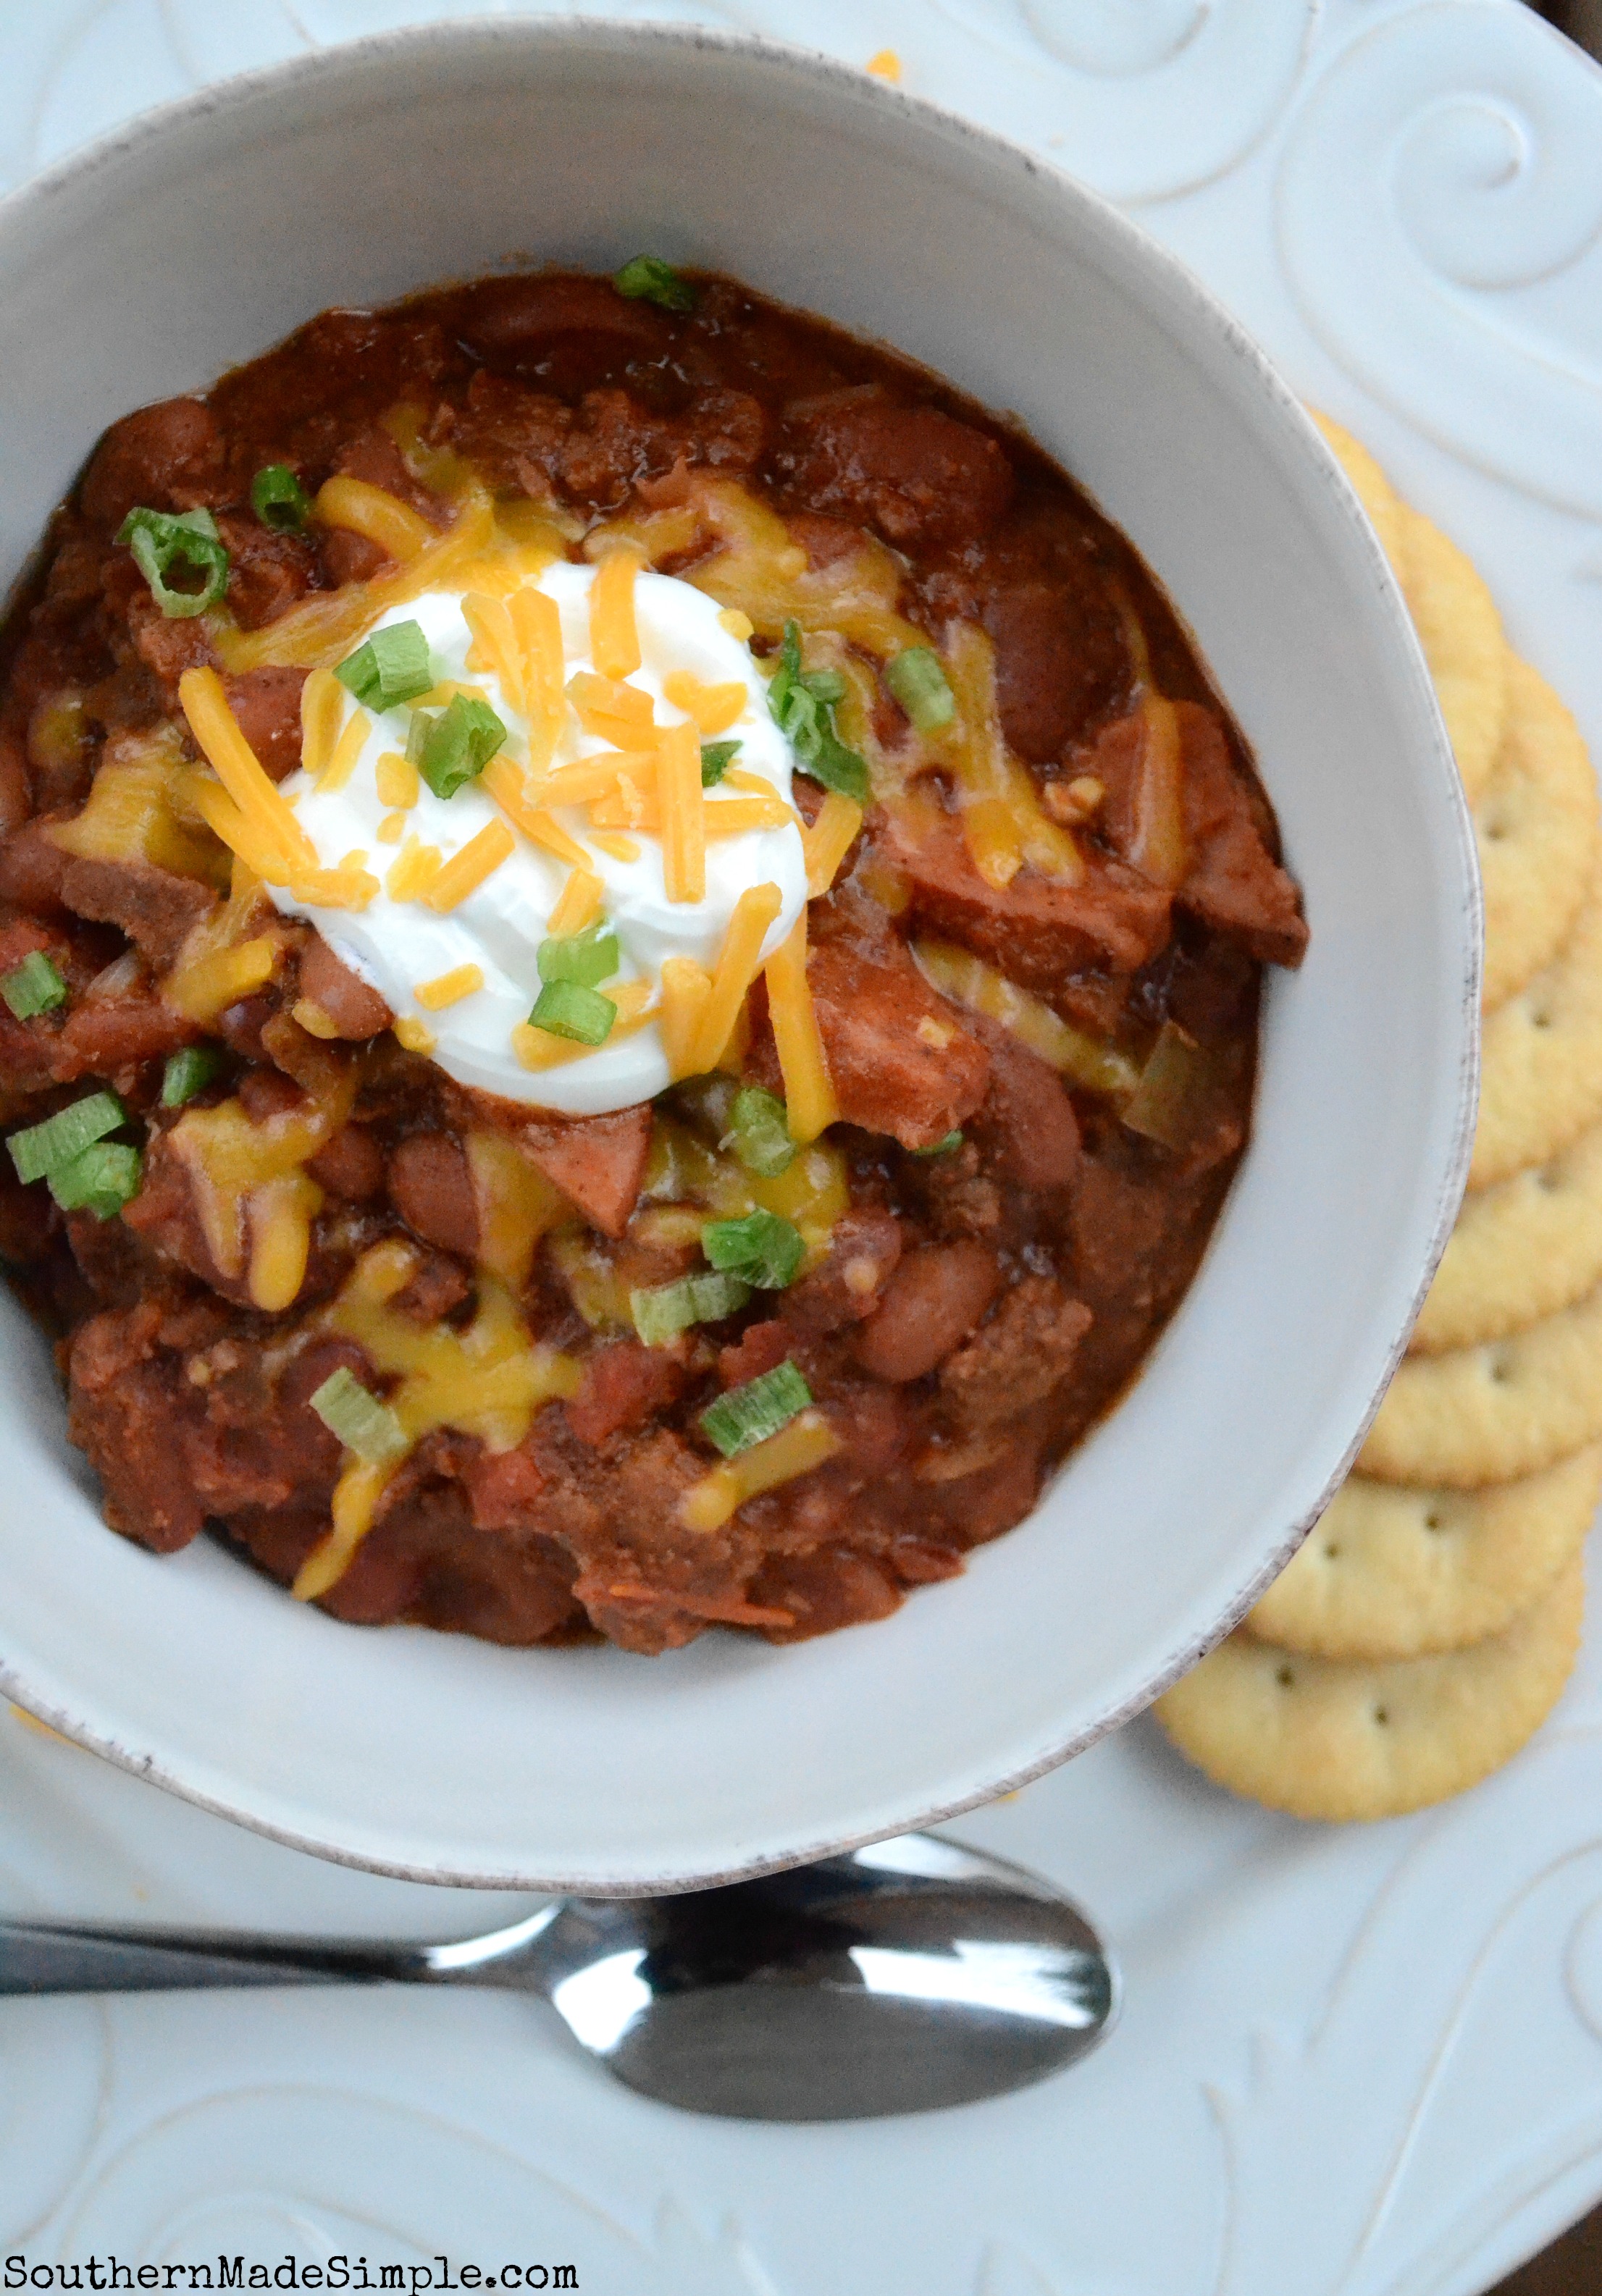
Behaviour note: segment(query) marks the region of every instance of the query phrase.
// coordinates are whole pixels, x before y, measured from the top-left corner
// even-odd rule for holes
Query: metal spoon
[[[689,2111],[767,2120],[843,2120],[972,2103],[1037,2081],[1087,2053],[1107,2030],[1118,2005],[1118,1976],[1099,1939],[1075,1906],[1020,1866],[916,1833],[761,1880],[680,1895],[630,1900],[565,1899],[509,1927],[456,1943],[365,1942],[0,1922],[0,1994],[86,1993],[386,1981],[490,1986],[548,1998],[579,2042],[634,2090]]]

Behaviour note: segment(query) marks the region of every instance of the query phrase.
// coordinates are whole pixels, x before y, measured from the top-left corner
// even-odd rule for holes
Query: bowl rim
[[[1343,508],[1412,659],[1413,683],[1425,698],[1439,774],[1435,794],[1450,814],[1463,891],[1456,1102],[1450,1149],[1435,1185],[1433,1224],[1418,1276],[1355,1430],[1316,1501],[1295,1520],[1221,1612],[1169,1654],[1138,1688],[1097,1709],[1079,1726],[1028,1761],[908,1813],[897,1833],[941,1823],[1023,1788],[1132,1720],[1236,1628],[1299,1547],[1351,1471],[1399,1363],[1456,1219],[1471,1160],[1478,1094],[1483,901],[1472,821],[1425,661],[1388,561],[1344,472],[1300,399],[1257,339],[1186,262],[1105,196],[1061,166],[951,110],[824,52],[758,33],[665,21],[563,16],[471,16],[392,28],[234,73],[136,114],[0,195],[0,245],[19,223],[190,126],[339,76],[356,87],[368,70],[397,58],[494,47],[648,56],[667,50],[740,58],[909,121],[922,135],[967,147],[1016,178],[1042,184],[1092,216],[1249,374],[1256,390],[1299,436],[1322,483]],[[525,1850],[495,1872],[380,1857],[242,1807],[41,1694],[0,1653],[0,1694],[68,1740],[200,1808],[291,1848],[361,1871],[437,1886],[628,1897],[724,1885],[820,1859],[885,1838],[884,1829],[847,1831],[717,1869],[604,1882],[535,1874]],[[30,570],[27,557],[0,605],[3,615]]]

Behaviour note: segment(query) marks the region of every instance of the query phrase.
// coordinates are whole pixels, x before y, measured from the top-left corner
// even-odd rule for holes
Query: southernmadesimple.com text
[[[213,2262],[130,2265],[112,2254],[90,2256],[86,2262],[33,2263],[25,2253],[6,2255],[0,2286],[6,2291],[160,2291],[167,2296],[175,2292],[244,2290],[400,2292],[402,2296],[421,2296],[423,2291],[489,2290],[533,2291],[579,2290],[580,2281],[573,2265],[507,2262],[489,2268],[439,2256],[423,2265],[369,2264],[367,2258],[336,2255],[321,2263],[304,2263],[289,2254],[273,2264],[219,2254]]]

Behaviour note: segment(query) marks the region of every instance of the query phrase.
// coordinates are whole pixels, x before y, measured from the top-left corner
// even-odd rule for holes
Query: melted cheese
[[[1088,1088],[1114,1095],[1132,1092],[1139,1079],[1140,1070],[1124,1054],[1076,1029],[1042,1002],[965,949],[927,939],[914,945],[913,953],[924,975],[941,993],[1003,1025],[1048,1063]]]
[[[679,1518],[687,1529],[702,1534],[720,1528],[747,1499],[786,1483],[820,1465],[842,1447],[842,1439],[816,1409],[802,1412],[785,1428],[735,1458],[716,1466],[686,1492],[679,1505]]]
[[[352,531],[371,541],[404,565],[415,561],[436,538],[435,530],[425,518],[382,488],[347,476],[336,475],[324,484],[314,501],[314,514],[324,525]]]

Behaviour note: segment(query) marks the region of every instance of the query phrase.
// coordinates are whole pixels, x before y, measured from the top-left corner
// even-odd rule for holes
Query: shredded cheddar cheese
[[[431,1054],[435,1048],[436,1039],[424,1024],[413,1016],[403,1015],[397,1018],[392,1024],[392,1032],[404,1049],[415,1054],[425,1056]]]
[[[175,967],[161,985],[162,1001],[189,1019],[202,1024],[211,1021],[230,1006],[267,983],[276,968],[281,945],[277,938],[264,936],[234,947],[221,949]]]
[[[520,1152],[513,1140],[499,1131],[469,1133],[464,1143],[478,1219],[478,1261],[517,1294],[527,1283],[539,1238],[555,1225],[571,1218],[571,1207],[561,1192]]]
[[[590,1056],[596,1047],[555,1034],[529,1023],[520,1024],[510,1032],[514,1054],[524,1068],[537,1072]],[[608,985],[604,993],[618,1011],[606,1041],[610,1045],[638,1031],[651,1016],[648,1009],[653,994],[651,983],[642,979]]]
[[[660,744],[656,793],[661,817],[664,888],[670,902],[698,903],[705,897],[705,812],[699,748],[693,724],[681,724],[665,730]]]
[[[763,969],[768,994],[769,1013],[784,1080],[788,1126],[793,1138],[806,1145],[839,1118],[839,1107],[829,1075],[807,977],[807,914],[804,908],[787,939]]]
[[[316,781],[325,773],[339,738],[346,692],[330,668],[321,668],[310,671],[301,690],[300,707],[302,768]]]
[[[420,900],[442,870],[442,857],[437,847],[423,843],[415,832],[407,833],[398,857],[388,873],[384,889],[391,901]]]
[[[589,600],[591,654],[596,671],[603,678],[621,681],[640,668],[642,658],[635,612],[635,584],[641,563],[640,553],[627,545],[614,547],[600,558]]]
[[[492,820],[476,833],[438,873],[419,897],[425,906],[442,914],[455,909],[509,857],[514,849],[514,840],[503,821]]]
[[[316,868],[318,856],[282,795],[264,771],[237,724],[218,673],[208,667],[184,671],[179,682],[180,702],[193,735],[234,804],[269,844],[292,862]]]
[[[749,704],[749,694],[743,685],[733,682],[708,685],[686,670],[673,670],[662,680],[666,699],[684,712],[703,737],[722,734],[743,714]]]
[[[381,755],[375,765],[375,786],[380,801],[388,807],[404,811],[413,808],[418,801],[421,785],[417,768],[398,752],[387,751]]]
[[[690,1074],[710,1072],[721,1062],[747,993],[760,966],[761,942],[782,908],[780,887],[770,883],[746,890],[738,899],[712,978],[711,988],[696,1034]]]
[[[601,878],[587,869],[577,868],[571,873],[549,919],[547,931],[554,938],[563,938],[579,934],[600,914],[604,891]]]
[[[1000,1023],[1048,1063],[1089,1088],[1116,1095],[1132,1092],[1139,1079],[1139,1069],[1126,1054],[1072,1026],[1047,1005],[962,947],[927,939],[913,944],[913,953],[922,971],[935,988],[957,1002]]]
[[[563,722],[567,702],[563,688],[564,663],[559,611],[554,599],[534,588],[524,588],[512,597],[508,610],[520,652],[526,710],[530,720],[530,764],[537,772],[549,763]]]
[[[337,475],[325,482],[314,501],[314,514],[324,525],[355,532],[404,564],[414,562],[437,537],[428,520],[382,488],[346,476]]]
[[[829,791],[814,822],[802,832],[809,898],[817,898],[829,890],[847,851],[859,832],[863,818],[863,808],[840,791]]]
[[[340,1032],[338,1025],[322,1005],[309,998],[302,997],[292,1007],[292,1016],[298,1025],[309,1034],[324,1041],[333,1041],[339,1037]]]
[[[516,709],[525,715],[530,714],[526,684],[526,658],[506,602],[478,592],[463,597],[462,612],[474,640],[466,655],[467,668],[497,676]]]
[[[658,1023],[671,1076],[677,1079],[691,1075],[699,1029],[711,992],[711,979],[696,959],[683,955],[668,956],[661,966],[661,1009]]]
[[[703,1534],[722,1527],[746,1500],[793,1480],[821,1464],[842,1447],[842,1441],[819,1411],[809,1408],[777,1432],[738,1456],[714,1468],[686,1492],[679,1505],[679,1518],[687,1529]]]
[[[483,969],[476,964],[466,963],[415,987],[414,993],[418,1003],[428,1012],[445,1009],[481,990],[484,985]]]
[[[371,720],[366,712],[359,709],[354,711],[346,724],[316,783],[317,793],[335,792],[346,786],[355,768],[371,730]]]
[[[480,777],[480,783],[514,825],[533,841],[573,868],[588,869],[590,856],[532,798],[521,771],[514,762],[503,755],[493,759]]]

